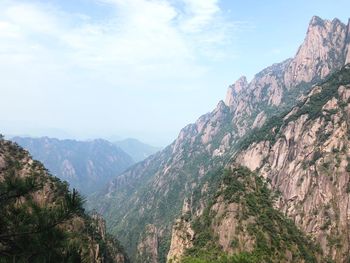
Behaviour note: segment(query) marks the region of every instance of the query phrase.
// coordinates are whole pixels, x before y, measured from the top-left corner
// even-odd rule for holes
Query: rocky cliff
[[[251,168],[258,168],[264,163],[270,142],[260,138],[274,138],[275,134],[270,134],[269,125],[275,124],[273,116],[277,116],[300,102],[313,86],[341,68],[347,59],[349,46],[348,26],[336,19],[329,21],[314,17],[310,22],[306,37],[294,58],[273,65],[256,74],[249,84],[244,76],[228,89],[225,102],[220,101],[213,111],[200,117],[197,122],[182,129],[177,139],[169,146],[157,154],[136,165],[114,180],[107,188],[94,198],[98,202],[100,210],[107,218],[108,226],[120,237],[123,244],[128,244],[129,252],[137,262],[165,262],[170,246],[172,249],[169,255],[176,256],[177,251],[185,251],[191,243],[186,241],[183,246],[172,243],[170,236],[172,225],[181,213],[184,201],[188,199],[198,187],[206,176],[215,176],[212,172],[232,163],[235,158]],[[189,225],[181,221],[184,227],[172,237],[173,243],[183,235],[193,236]],[[237,156],[240,150],[250,145],[255,140],[262,141],[245,154]],[[158,242],[144,242],[150,227],[154,230],[150,236]],[[97,207],[93,199],[90,206]],[[142,251],[148,251],[145,259]],[[283,172],[291,176],[289,170]],[[145,249],[147,243],[151,248]],[[283,122],[278,118],[278,124]],[[276,155],[272,158],[280,159]]]
[[[335,74],[324,83],[313,88],[308,96],[296,107],[285,116],[279,116],[280,120],[266,129],[266,133],[273,133],[271,139],[262,138],[251,144],[237,156],[236,162],[258,172],[270,181],[272,187],[281,193],[281,199],[278,204],[279,209],[295,221],[300,228],[315,238],[320,244],[324,254],[336,262],[344,262],[349,260],[349,240],[350,236],[349,227],[350,212],[349,205],[350,168],[348,147],[350,130],[349,126],[350,109],[349,105],[350,91],[350,64]]]
[[[215,175],[204,179],[199,187],[194,191],[189,200],[189,210],[183,213],[176,223],[173,228],[172,242],[168,257],[169,262],[255,262],[317,262],[321,255],[321,251],[314,241],[310,240],[296,227],[294,223],[274,208],[274,203],[277,196],[272,193],[264,179],[246,168],[236,166],[222,170],[218,170]]]
[[[62,183],[59,179],[50,175],[42,164],[32,159],[27,152],[15,144],[0,138],[0,208],[1,212],[0,225],[0,262],[95,262],[102,263],[106,262],[127,263],[128,259],[118,241],[106,234],[103,219],[96,215],[90,217],[84,211],[79,194],[74,190],[70,192],[66,183]]]

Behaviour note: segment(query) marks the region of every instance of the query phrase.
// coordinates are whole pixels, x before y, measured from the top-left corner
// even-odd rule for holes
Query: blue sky
[[[85,139],[94,137],[115,138],[135,137],[157,146],[163,146],[175,139],[180,129],[187,124],[195,121],[200,115],[212,110],[220,99],[224,99],[227,87],[242,75],[252,78],[255,73],[267,66],[293,56],[303,40],[311,17],[315,15],[328,19],[337,17],[347,24],[350,7],[350,1],[280,1],[169,0],[21,0],[0,0],[0,89],[2,100],[0,107],[1,132],[7,134],[44,135]]]

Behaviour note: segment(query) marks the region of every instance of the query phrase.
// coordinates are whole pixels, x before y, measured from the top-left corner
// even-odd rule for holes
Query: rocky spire
[[[338,19],[328,20],[324,20],[316,16],[314,16],[311,20],[308,27],[307,34],[303,43],[300,47],[295,57],[289,66],[284,77],[286,86],[291,87],[296,85],[303,81],[308,82],[312,81],[316,77],[322,78],[328,75],[332,69],[340,68],[344,63],[344,56],[345,58],[344,50],[346,43],[347,27]]]
[[[248,87],[248,83],[246,78],[245,76],[241,76],[234,84],[229,87],[226,96],[225,103],[227,106],[231,106],[233,101],[234,97],[242,91],[246,89]]]
[[[347,32],[346,47],[345,51],[346,53],[345,64],[350,63],[350,19],[349,17],[347,28]]]

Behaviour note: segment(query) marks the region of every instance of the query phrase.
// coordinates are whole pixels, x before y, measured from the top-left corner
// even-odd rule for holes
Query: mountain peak
[[[234,84],[229,87],[226,95],[225,104],[228,106],[232,105],[232,104],[234,97],[235,96],[247,88],[248,86],[247,78],[245,76],[241,76]]]
[[[323,19],[318,16],[313,16],[310,21],[309,25],[309,29],[315,27],[315,26],[324,27],[328,25],[335,25],[340,24],[345,25],[337,18],[332,19],[334,20]]]
[[[329,20],[324,20],[317,16],[313,16],[309,25],[305,39],[289,67],[285,75],[285,83],[288,88],[292,87],[302,82],[309,82],[316,78],[323,78],[331,73],[331,69],[339,68],[344,65],[345,61],[344,52],[346,45],[346,33],[347,29],[346,25],[336,18],[331,21]]]
[[[234,86],[236,93],[239,93],[240,92],[247,87],[248,83],[246,77],[247,76],[242,76],[235,82]]]
[[[317,26],[315,25],[323,26],[325,21],[326,20],[324,20],[318,16],[317,17],[316,15],[312,17],[310,23],[309,22],[309,27],[312,26]]]
[[[345,64],[350,63],[350,18],[349,18],[347,26],[346,39],[347,46],[346,49],[346,53]]]
[[[224,101],[220,100],[217,105],[216,109],[219,111],[221,111],[225,109],[226,109],[227,106],[226,105]]]

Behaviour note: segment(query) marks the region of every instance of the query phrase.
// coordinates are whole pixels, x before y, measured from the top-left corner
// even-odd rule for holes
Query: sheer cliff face
[[[316,77],[323,78],[328,75],[331,71],[344,65],[346,55],[344,52],[347,42],[347,35],[348,27],[337,19],[332,20],[334,21],[323,20],[318,17],[313,17],[308,28],[307,35],[296,56],[288,67],[284,77],[285,83],[288,88],[295,86],[301,82],[311,82]]]
[[[137,244],[144,240],[144,234],[149,227],[156,227],[157,242],[142,242],[146,244],[157,244],[157,251],[153,248],[147,249],[154,256],[150,262],[164,262],[169,246],[169,237],[174,220],[180,213],[183,201],[200,183],[203,177],[216,168],[228,164],[235,153],[239,150],[242,140],[249,134],[252,128],[259,128],[273,116],[290,108],[310,90],[313,84],[341,68],[347,59],[349,46],[348,35],[349,27],[337,20],[329,21],[314,17],[310,23],[305,40],[299,49],[295,57],[274,65],[258,73],[249,84],[244,76],[228,89],[225,102],[220,102],[214,111],[200,117],[196,123],[189,125],[182,130],[175,142],[156,155],[133,167],[112,182],[105,191],[100,192],[96,199],[98,204],[92,200],[91,207],[97,207],[108,217],[108,223],[112,230],[120,236],[125,245],[129,245],[129,251],[131,255],[137,255]],[[254,149],[255,153],[250,153],[241,157],[246,162],[258,167],[262,165],[261,152],[267,152],[267,146],[263,144]],[[177,246],[171,243],[172,248]]]
[[[271,127],[280,130],[275,136],[274,141],[262,141],[254,143],[238,155],[236,161],[252,170],[257,170],[261,175],[270,180],[273,188],[281,192],[281,198],[278,205],[280,210],[293,219],[299,227],[312,236],[319,242],[324,253],[337,262],[343,262],[349,260],[349,240],[350,198],[349,194],[350,188],[350,153],[349,149],[350,119],[350,65],[340,73],[321,86],[316,86],[302,104],[285,116],[282,127]]]
[[[346,59],[345,63],[347,64],[350,63],[350,18],[348,22],[347,32],[346,47],[345,51],[346,53]]]

